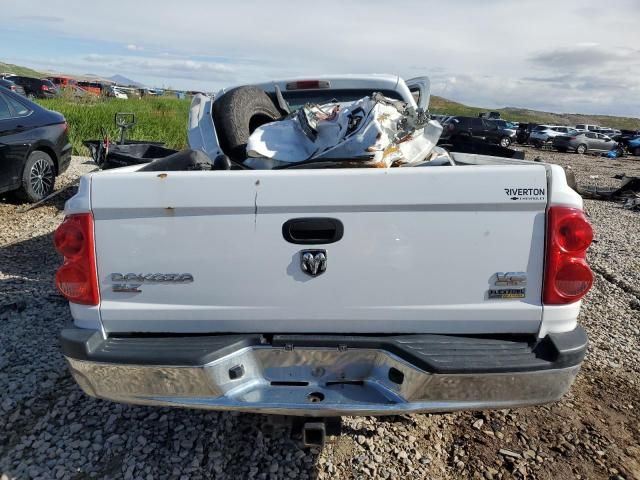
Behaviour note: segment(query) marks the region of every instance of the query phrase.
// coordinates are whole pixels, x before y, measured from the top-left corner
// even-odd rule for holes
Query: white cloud
[[[158,86],[159,81],[165,85],[177,79],[214,83],[218,82],[227,83],[235,81],[236,68],[226,64],[208,61],[197,61],[186,58],[157,56],[131,56],[98,54],[92,53],[79,58],[77,62],[81,64],[86,64],[85,69],[89,69],[93,72],[116,72],[132,76],[152,77]]]
[[[328,0],[301,8],[285,0],[220,2],[191,0],[187,8],[157,8],[156,0],[110,0],[110,7],[96,16],[87,11],[82,0],[65,0],[63,21],[47,25],[52,37],[74,38],[97,46],[77,53],[74,63],[98,69],[100,64],[84,58],[93,51],[106,52],[100,45],[112,45],[114,37],[126,45],[131,55],[105,57],[102,69],[151,82],[179,80],[183,88],[205,88],[211,90],[228,85],[280,77],[347,72],[389,72],[407,76],[433,75],[434,94],[444,94],[452,99],[490,107],[503,105],[520,106],[547,105],[555,110],[594,108],[604,112],[633,113],[636,101],[625,99],[634,78],[640,78],[640,67],[634,60],[639,55],[624,46],[637,45],[637,21],[640,5],[636,0],[617,0],[616,8],[602,8],[601,0],[538,0],[534,3],[502,0],[460,0],[451,3],[440,0],[406,0],[391,3],[380,0]],[[55,13],[50,0],[32,0],[28,2],[11,2],[3,7],[3,19],[8,21],[36,12]]]
[[[134,44],[128,44],[127,46],[126,44],[126,49],[130,51],[141,51],[145,49],[143,48],[145,47]]]

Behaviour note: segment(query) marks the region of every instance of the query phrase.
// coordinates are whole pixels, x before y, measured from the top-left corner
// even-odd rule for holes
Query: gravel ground
[[[581,321],[589,331],[591,343],[585,365],[569,394],[557,404],[514,410],[373,418],[345,418],[343,435],[332,439],[323,452],[302,450],[283,432],[266,433],[264,416],[119,405],[85,396],[69,376],[57,343],[57,334],[69,317],[67,304],[53,290],[52,276],[60,261],[51,248],[51,232],[62,219],[63,202],[76,190],[73,184],[78,175],[94,168],[86,159],[76,158],[58,184],[67,190],[44,205],[21,214],[22,206],[5,199],[0,204],[0,353],[0,478],[95,479],[316,478],[368,478],[493,479],[526,478],[553,479],[640,479],[640,245],[640,213],[624,210],[615,203],[586,201],[586,209],[595,226],[596,240],[589,255],[597,279],[582,308]],[[538,157],[574,168],[579,183],[613,185],[612,173],[640,174],[640,161],[612,160],[531,150],[527,158]]]

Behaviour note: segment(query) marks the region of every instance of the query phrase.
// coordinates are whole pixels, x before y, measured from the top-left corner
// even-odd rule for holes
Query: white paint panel
[[[107,331],[224,332],[423,332],[456,333],[537,332],[541,322],[541,295],[546,195],[533,200],[511,200],[505,188],[547,188],[545,167],[540,164],[376,169],[204,172],[132,173],[104,172],[93,176],[92,197],[96,236],[102,320]],[[291,245],[282,238],[282,225],[287,219],[313,216],[338,218],[344,223],[344,237],[339,242],[324,246]],[[110,273],[192,273],[194,283],[142,285],[142,293],[113,293]],[[528,274],[527,298],[519,300],[488,300],[487,294],[494,273],[525,270]],[[317,278],[308,277],[300,268],[299,251],[309,248],[327,248],[328,270]]]

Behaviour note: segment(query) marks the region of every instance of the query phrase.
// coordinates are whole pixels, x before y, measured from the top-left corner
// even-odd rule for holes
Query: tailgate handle
[[[308,218],[299,218],[291,219],[284,223],[282,227],[282,232],[284,239],[290,243],[308,245],[306,244],[327,244],[337,242],[342,238],[344,229],[341,221],[333,218],[312,217]]]

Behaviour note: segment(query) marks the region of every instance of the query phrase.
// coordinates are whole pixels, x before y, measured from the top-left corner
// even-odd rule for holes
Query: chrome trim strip
[[[257,346],[242,349],[216,361],[202,366],[163,366],[121,365],[77,360],[67,357],[73,376],[85,392],[92,396],[126,403],[293,415],[316,416],[361,415],[385,415],[411,412],[448,411],[468,409],[505,408],[539,404],[557,400],[569,389],[579,369],[579,365],[562,369],[512,373],[460,374],[432,374],[421,370],[388,352],[374,349],[354,349],[343,351],[327,348],[297,348],[289,350],[267,346]],[[324,400],[311,402],[309,393],[319,394]]]

